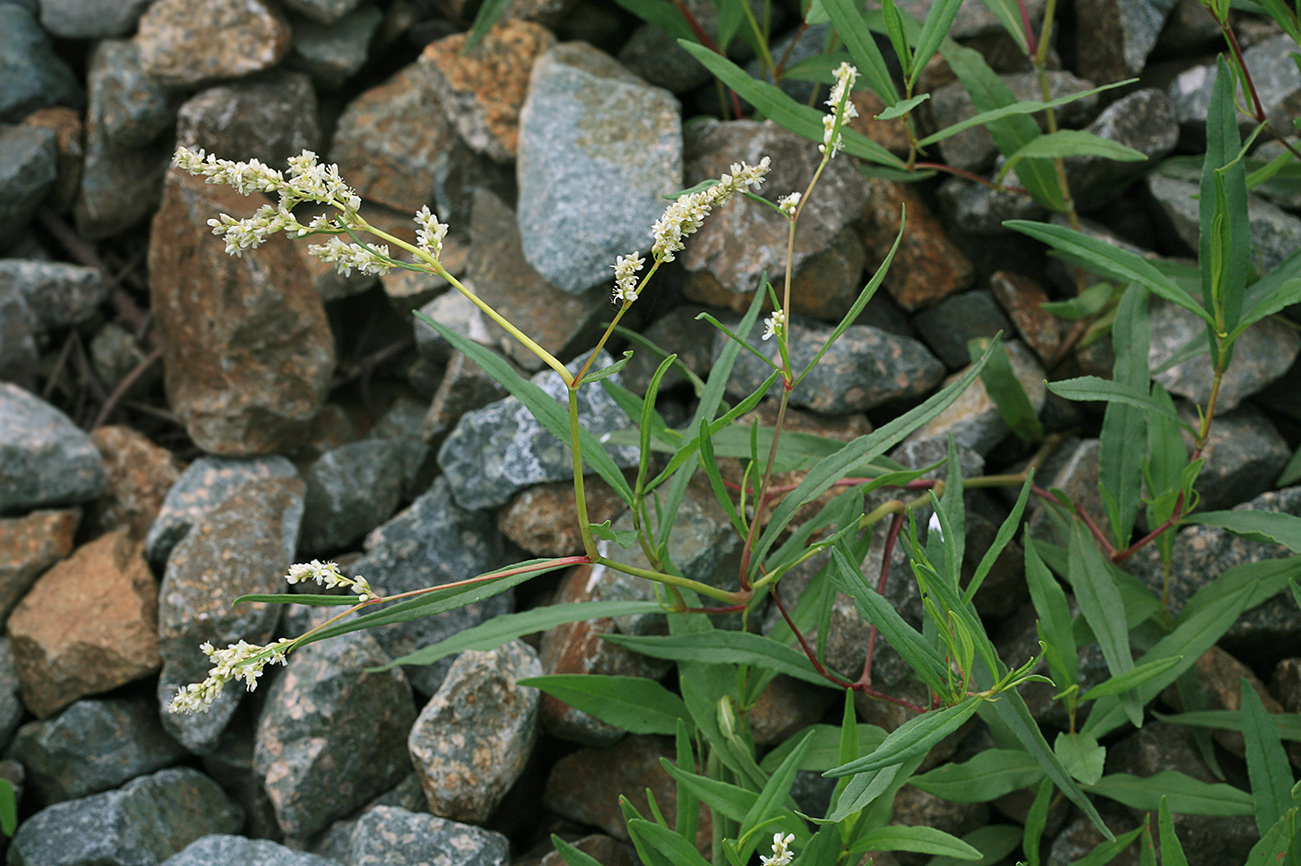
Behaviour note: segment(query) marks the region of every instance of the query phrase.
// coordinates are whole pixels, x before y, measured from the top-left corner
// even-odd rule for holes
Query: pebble
[[[332,23],[322,23],[306,17],[290,16],[294,34],[293,51],[289,63],[309,73],[314,81],[324,89],[337,89],[360,71],[367,61],[370,44],[384,20],[384,13],[375,5],[364,3]]]
[[[21,517],[0,518],[0,621],[6,620],[14,606],[41,574],[72,551],[81,513],[76,510],[38,510]]]
[[[0,124],[0,251],[8,248],[16,242],[34,215],[39,204],[53,188],[57,177],[58,154],[57,136],[50,130]],[[0,5],[0,23],[6,9],[13,8]]]
[[[492,831],[427,814],[414,813],[398,807],[380,806],[367,812],[358,822],[351,840],[350,861],[353,866],[420,866],[429,862],[429,852],[439,852],[438,866],[505,866],[509,861],[509,842],[505,836]]]
[[[428,403],[401,395],[376,422],[369,432],[370,437],[388,442],[394,449],[401,482],[401,500],[413,499],[428,490],[437,471],[436,452],[424,440],[422,433],[424,417],[428,409]]]
[[[163,861],[159,866],[208,866],[219,863],[231,866],[337,866],[339,862],[302,851],[297,851],[267,839],[252,839],[226,834],[211,834],[195,841],[176,854]]]
[[[157,0],[141,18],[136,38],[144,70],[167,86],[177,88],[193,87],[216,79],[240,77],[272,67],[284,58],[291,46],[292,34],[289,24],[280,11],[260,0],[214,0],[197,7],[182,0]]]
[[[1086,211],[1097,209],[1117,197],[1129,183],[1151,168],[1171,152],[1177,144],[1179,132],[1174,116],[1174,109],[1167,95],[1159,89],[1146,88],[1125,96],[1108,106],[1086,130],[1103,139],[1120,143],[1141,152],[1147,160],[1125,162],[1097,157],[1072,157],[1065,160],[1068,180],[1078,209]]]
[[[51,107],[35,111],[23,118],[21,125],[54,131],[57,139],[57,174],[55,184],[44,201],[57,213],[65,213],[71,208],[78,190],[85,155],[83,119],[80,112],[67,107]]]
[[[1076,19],[1090,34],[1088,39],[1081,40],[1079,62],[1082,74],[1102,85],[1133,77],[1143,69],[1148,55],[1156,44],[1166,18],[1174,4],[1174,0],[1080,0],[1075,11]]]
[[[921,338],[950,369],[961,369],[972,363],[967,341],[982,337],[992,338],[1000,332],[1007,336],[1012,327],[996,304],[990,291],[972,291],[950,297],[935,306],[918,313],[913,320]]]
[[[402,470],[395,447],[390,442],[379,439],[365,439],[328,451],[302,473],[306,484],[305,511],[299,543],[300,550],[308,556],[348,547],[391,516],[398,506],[402,490]]]
[[[0,381],[6,381],[30,392],[36,392],[37,370],[40,363],[36,339],[36,325],[26,301],[21,295],[11,289],[0,289]]]
[[[128,0],[124,2],[113,0],[40,0],[40,24],[51,35],[64,39],[103,39],[126,35],[134,29],[140,17],[150,4],[151,0]]]
[[[95,499],[106,490],[108,479],[102,459],[90,438],[59,410],[28,392],[12,384],[0,382],[0,514],[10,513],[68,503],[82,503]]]
[[[669,92],[646,85],[597,48],[578,42],[556,45],[535,61],[527,99],[521,109],[517,167],[519,194],[517,214],[525,257],[548,282],[574,294],[611,281],[611,268],[618,256],[649,248],[651,227],[665,209],[660,194],[675,191],[682,174],[682,137],[680,105]]]
[[[569,448],[551,435],[515,397],[509,397],[463,415],[439,451],[438,462],[460,507],[471,509],[498,508],[519,490],[536,483],[572,478],[573,464]],[[630,420],[601,386],[580,388],[578,399],[579,424],[598,437],[632,426]],[[530,379],[555,401],[564,403],[567,389],[560,377],[548,368]],[[608,447],[615,464],[625,468],[637,465],[637,448],[630,446]],[[603,351],[590,368],[597,371],[614,361]],[[580,358],[566,366],[571,374],[577,374],[586,358]],[[621,384],[617,373],[608,378],[615,384]],[[493,455],[485,462],[484,455]]]
[[[544,673],[535,650],[517,638],[493,651],[465,651],[456,659],[440,687],[411,726],[408,744],[411,758],[421,781],[432,814],[469,824],[486,824],[525,768],[538,736],[538,709],[540,693],[534,688],[519,685],[515,681]]]
[[[101,270],[59,262],[12,259],[0,259],[0,293],[13,292],[23,296],[34,318],[38,333],[84,322],[97,312],[97,308],[108,299],[109,286]]]
[[[254,255],[228,256],[205,222],[219,213],[246,214],[267,199],[259,194],[245,198],[228,187],[209,185],[176,169],[169,173],[162,204],[154,218],[149,253],[151,304],[163,342],[167,389],[170,406],[197,445],[209,452],[226,456],[251,456],[292,450],[307,438],[312,420],[326,400],[335,365],[335,347],[320,297],[310,284],[294,243],[282,234],[273,235]]]
[[[193,150],[203,149],[220,157],[245,161],[256,159],[278,170],[286,171],[289,159],[306,150],[318,153],[322,143],[317,97],[310,78],[304,73],[276,71],[249,81],[238,81],[209,88],[190,98],[175,112],[176,142]]]
[[[118,529],[80,547],[40,576],[9,616],[8,629],[25,705],[39,718],[47,718],[74,701],[152,675],[159,669],[158,588],[143,555],[143,544],[130,538],[126,531]]]
[[[35,8],[29,9],[18,3],[2,3],[0,7],[0,70],[6,86],[0,92],[0,122],[14,122],[36,109],[58,105],[80,108],[83,103],[83,95],[76,77],[70,67],[55,54],[51,40],[35,19]]]

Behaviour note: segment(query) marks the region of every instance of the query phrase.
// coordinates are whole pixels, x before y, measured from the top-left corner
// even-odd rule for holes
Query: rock
[[[428,408],[427,404],[407,397],[399,397],[379,419],[370,430],[370,437],[389,443],[394,450],[399,472],[402,500],[413,499],[428,490],[436,470],[436,452],[424,441],[422,431],[424,418]]]
[[[897,156],[905,159],[909,151],[909,142],[907,128],[902,117],[882,120],[877,117],[888,108],[878,95],[868,89],[851,92],[850,100],[859,114],[845,123],[847,127],[861,133],[870,139],[885,147]]]
[[[57,105],[65,105],[80,109],[83,98],[76,76],[64,61],[55,54],[51,41],[33,16],[34,9],[26,9],[20,4],[0,3],[0,76],[6,83],[0,98],[0,122],[13,122],[37,109]]]
[[[9,744],[20,723],[26,716],[26,710],[21,701],[20,694],[20,685],[10,639],[6,637],[0,637],[0,743]],[[24,781],[22,773],[16,780],[13,774],[0,769],[0,776],[12,780],[18,789],[22,788]],[[21,790],[19,790],[16,799],[21,803]],[[0,761],[0,768],[5,766]]]
[[[1174,5],[1174,0],[1080,0],[1075,11],[1077,23],[1082,32],[1089,32],[1090,38],[1081,41],[1079,62],[1081,71],[1086,77],[1101,84],[1107,84],[1131,77],[1143,70],[1148,55],[1156,43],[1166,17]]]
[[[1265,686],[1247,666],[1218,646],[1213,646],[1196,660],[1193,670],[1205,697],[1205,710],[1225,710],[1235,712],[1241,710],[1241,694],[1244,680],[1257,693],[1267,713],[1275,714],[1284,712],[1283,707],[1269,692]],[[1215,740],[1228,751],[1241,758],[1245,756],[1245,741],[1242,732],[1215,728],[1212,733]],[[1177,692],[1171,696],[1172,689],[1165,694],[1168,702],[1181,707]]]
[[[921,338],[950,369],[964,368],[971,363],[968,341],[979,337],[992,338],[1000,332],[1006,336],[1012,328],[995,303],[991,292],[973,291],[947,298],[939,304],[917,314],[913,319]]]
[[[576,521],[576,498],[573,483],[558,481],[530,487],[517,494],[498,512],[497,525],[504,536],[514,544],[536,556],[556,557],[582,554],[582,539]],[[585,478],[584,489],[589,521],[598,524],[618,518],[627,508],[620,496],[599,477]]]
[[[145,71],[170,87],[184,88],[223,78],[237,78],[272,67],[285,57],[290,48],[292,35],[288,22],[278,10],[260,0],[215,0],[197,9],[179,0],[161,0],[152,4],[140,21],[136,39]]]
[[[15,605],[41,573],[71,553],[80,516],[77,510],[40,510],[17,518],[0,518],[0,622],[5,620]]]
[[[185,750],[163,731],[156,707],[137,699],[77,700],[51,720],[30,722],[21,727],[6,753],[22,762],[26,770],[28,787],[45,806],[113,789],[139,776],[146,775],[181,761],[186,755]]]
[[[1008,434],[1009,430],[997,408],[990,398],[982,380],[977,379],[947,408],[929,422],[910,434],[907,441],[934,439],[945,441],[953,434],[958,444],[984,455]],[[1004,343],[1014,374],[1024,390],[1036,412],[1042,411],[1046,398],[1046,374],[1030,351],[1018,341],[1009,341]],[[954,373],[950,381],[961,374]]]
[[[88,72],[90,96],[88,110],[88,126],[90,130],[101,134],[109,144],[124,148],[142,147],[157,141],[172,129],[176,120],[176,111],[181,103],[179,96],[143,70],[139,46],[131,40],[107,40],[96,47]]]
[[[338,861],[291,849],[267,839],[250,839],[234,835],[212,834],[197,840],[163,862],[160,866],[208,866],[219,863],[229,866],[338,866]]]
[[[85,156],[84,139],[84,123],[80,113],[68,107],[53,107],[37,110],[23,118],[22,125],[39,129],[46,129],[55,132],[57,143],[57,174],[54,187],[46,199],[47,204],[58,213],[65,213],[70,209],[78,191]]]
[[[306,483],[305,511],[299,546],[305,554],[312,555],[339,549],[346,549],[393,514],[400,500],[402,478],[395,448],[389,442],[378,439],[366,439],[339,447],[326,453],[305,470],[303,478]]]
[[[164,710],[180,688],[206,678],[211,663],[200,649],[201,642],[223,647],[241,640],[264,646],[274,635],[283,605],[260,603],[232,605],[234,598],[247,594],[288,592],[284,577],[294,560],[295,543],[303,513],[303,483],[296,479],[270,478],[248,482],[200,519],[171,552],[159,593],[158,639],[164,665],[156,691]],[[212,751],[242,696],[238,683],[231,683],[207,712],[189,715],[164,712],[164,727],[188,749],[200,755]]]
[[[508,391],[467,356],[455,350],[447,363],[445,371],[422,425],[422,435],[426,442],[439,446],[466,412],[483,408],[494,402],[506,398]]]
[[[16,866],[104,863],[157,863],[180,851],[196,839],[214,833],[235,833],[243,823],[242,810],[225,796],[215,782],[195,770],[177,767],[139,778],[119,789],[50,806],[23,822],[13,839],[8,861]]]
[[[64,503],[85,502],[94,499],[103,493],[107,485],[107,476],[101,457],[90,439],[61,412],[28,392],[12,384],[0,382],[0,514],[26,510]]]
[[[883,284],[895,302],[909,312],[931,305],[968,287],[972,282],[973,268],[971,263],[949,238],[943,227],[911,185],[880,179],[868,179],[869,197],[856,227],[867,252],[866,264],[873,272],[881,267],[899,235],[902,220],[906,220],[906,228]]]
[[[184,466],[174,455],[150,442],[144,435],[128,427],[106,426],[92,431],[91,438],[103,460],[108,476],[108,486],[105,494],[88,506],[86,518],[87,526],[96,534],[127,527],[135,538],[144,539],[159,513],[167,493],[181,476]]]
[[[38,206],[53,188],[57,175],[57,137],[52,131],[20,126],[0,125],[0,250],[10,247],[20,236],[34,215]],[[0,23],[8,10],[13,7],[0,6]]]
[[[364,575],[376,592],[385,595],[407,592],[470,578],[499,568],[505,563],[501,537],[497,534],[490,514],[465,510],[454,502],[447,480],[441,478],[409,507],[372,532],[366,540],[366,554],[344,569],[349,575]],[[390,658],[397,658],[513,609],[513,595],[508,591],[444,613],[378,629],[371,632]],[[453,660],[448,658],[432,665],[407,666],[406,671],[414,689],[426,695],[436,692]]]
[[[290,16],[294,34],[294,44],[290,62],[309,73],[315,82],[324,89],[335,89],[340,87],[361,69],[367,61],[370,44],[384,19],[384,13],[375,5],[364,3],[335,22],[323,23],[304,17]]]
[[[518,638],[493,651],[466,651],[454,662],[438,691],[421,712],[410,732],[408,747],[433,815],[473,824],[486,823],[525,768],[537,738],[539,691],[533,688],[517,685],[516,680],[543,674],[542,667],[534,650]]]
[[[791,395],[791,405],[829,414],[862,411],[894,400],[920,397],[937,384],[943,374],[943,366],[919,341],[890,334],[868,325],[851,325],[823,356],[818,365]],[[792,316],[789,322],[791,366],[797,371],[803,370],[828,341],[833,330],[832,326]],[[738,357],[729,386],[729,394],[738,397],[752,393],[771,373],[773,369],[746,351]],[[747,339],[749,345],[776,363],[780,363],[777,346],[770,341],[763,342],[757,329]],[[720,332],[715,339],[715,353],[721,352],[729,338]]]
[[[676,307],[641,330],[641,335],[661,352],[634,345],[633,357],[621,372],[627,388],[637,395],[645,395],[655,372],[668,353],[677,354],[678,360],[665,375],[660,384],[660,393],[663,394],[688,381],[681,369],[683,365],[702,379],[707,378],[713,362],[713,347],[716,330],[712,324],[697,316],[709,309],[696,304]]]
[[[249,456],[291,449],[305,438],[312,418],[325,401],[335,364],[334,343],[319,295],[311,288],[294,243],[282,235],[272,236],[260,249],[244,257],[227,256],[205,224],[219,212],[245,213],[250,207],[234,190],[206,184],[177,170],[170,172],[162,206],[154,218],[149,259],[152,306],[163,342],[168,402],[198,446],[210,452],[230,456]],[[267,200],[259,195],[253,206]]]
[[[499,507],[518,491],[533,484],[572,477],[573,463],[569,448],[551,435],[517,398],[510,397],[463,415],[439,451],[438,461],[461,508],[478,509]],[[578,397],[579,425],[599,437],[631,426],[630,420],[600,385],[580,389]],[[558,402],[566,400],[567,388],[557,374],[548,369],[529,380]],[[637,465],[637,447],[616,446],[607,449],[617,465],[625,468]],[[610,365],[612,361],[603,351],[591,367],[595,371]],[[571,374],[577,374],[586,358],[579,358],[567,366]],[[618,373],[609,379],[619,385]]]
[[[14,290],[0,290],[0,381],[7,381],[32,393],[36,392],[37,372],[39,361],[36,339],[36,324],[25,299]]]
[[[108,322],[101,327],[92,339],[90,345],[91,364],[108,389],[115,389],[134,373],[134,379],[127,387],[125,396],[136,400],[147,399],[151,391],[161,383],[162,371],[153,362],[160,359],[148,357],[132,333],[115,322]]]
[[[792,311],[813,316],[838,319],[850,308],[861,288],[861,263],[849,230],[868,200],[869,186],[848,160],[833,160],[826,167],[797,224],[792,257]],[[747,309],[762,273],[779,286],[785,270],[789,223],[777,211],[738,198],[711,215],[693,238],[689,238],[680,257],[689,277],[683,292],[692,300],[740,311]],[[763,185],[771,199],[806,189],[821,158],[815,145],[771,122],[709,120],[688,127],[684,134],[684,185],[689,186],[730,172],[732,165],[741,162],[756,165],[767,155],[772,165]]]
[[[1180,149],[1193,150],[1203,150],[1206,145],[1206,119],[1208,115],[1211,97],[1217,75],[1216,67],[1213,63],[1193,66],[1179,73],[1166,89],[1174,109],[1175,118],[1180,127]],[[1246,115],[1236,114],[1240,136],[1248,134],[1254,124]]]
[[[285,0],[284,4],[287,8],[322,24],[332,24],[340,21],[357,8],[360,0]]]
[[[1109,532],[1099,488],[1099,464],[1100,442],[1096,439],[1069,439],[1036,472],[1036,484],[1048,490],[1062,490],[1070,500],[1085,510],[1105,533]],[[1031,498],[1026,507],[1027,532],[1032,539],[1064,544],[1055,530],[1043,504],[1035,498]]]
[[[1012,219],[1043,220],[1048,210],[1025,194],[1009,190],[997,192],[986,186],[960,177],[952,177],[941,183],[936,193],[941,209],[948,221],[964,231],[979,235],[1004,234],[1003,222]],[[1010,174],[1005,182],[1010,185],[1018,185]]]
[[[963,837],[989,822],[989,807],[983,803],[961,803],[949,801],[923,791],[911,785],[904,785],[895,796],[890,821],[894,825],[934,828],[958,837]],[[923,863],[929,859],[905,852],[896,852],[900,864]]]
[[[636,27],[620,49],[617,59],[627,70],[653,86],[663,88],[678,96],[684,95],[710,80],[710,73],[684,49],[680,47],[670,34],[649,22],[642,22]],[[717,37],[718,10],[708,3],[690,2],[686,6],[712,37]],[[712,19],[712,29],[703,19],[706,14]]]
[[[832,700],[831,692],[779,673],[764,689],[747,714],[751,734],[757,746],[776,746],[797,735],[799,731],[820,721]]]
[[[129,0],[123,3],[112,0],[93,0],[89,3],[76,0],[40,0],[40,21],[43,28],[52,35],[66,39],[101,39],[125,35],[133,30],[139,18],[150,4],[150,0]]]
[[[517,214],[525,257],[547,281],[566,291],[578,293],[610,280],[610,269],[617,256],[650,248],[650,228],[665,208],[658,194],[677,190],[682,173],[681,107],[669,92],[646,85],[602,52],[583,43],[565,43],[553,47],[535,61],[527,98],[521,111],[517,167],[519,190]]]
[[[385,664],[390,660],[370,633],[356,632],[309,645],[292,653],[283,674],[271,685],[258,723],[253,766],[273,804],[280,828],[288,839],[306,839],[339,818],[351,814],[372,798],[391,788],[411,770],[405,739],[416,717],[410,685],[400,669],[368,674],[365,669]]]
[[[1067,176],[1077,208],[1081,210],[1094,210],[1117,197],[1132,180],[1149,170],[1174,149],[1180,133],[1174,117],[1174,109],[1167,95],[1159,89],[1146,88],[1127,95],[1108,106],[1086,130],[1100,138],[1133,148],[1146,156],[1147,160],[1124,162],[1098,157],[1070,157],[1065,160]]]
[[[287,170],[289,158],[308,150],[315,152],[320,149],[321,135],[316,96],[310,78],[302,73],[274,72],[252,81],[241,81],[209,88],[190,98],[180,107],[176,117],[176,142],[193,150],[203,149],[220,157],[242,161],[256,159],[278,170]]]
[[[965,0],[960,5],[948,33],[949,37],[956,40],[963,40],[981,36],[988,36],[1002,31],[1003,27],[996,15],[982,3]],[[897,5],[901,11],[920,21],[924,21],[934,0],[898,0]],[[1036,33],[1038,34],[1046,0],[1029,0],[1024,5]],[[868,8],[880,8],[880,0],[869,0]]]
[[[1149,353],[1149,365],[1152,370],[1161,370],[1152,377],[1173,394],[1184,397],[1204,407],[1210,397],[1213,374],[1207,356],[1197,355],[1166,369],[1161,369],[1175,354],[1194,341],[1201,346],[1205,341],[1205,323],[1194,314],[1160,298],[1152,298],[1149,306],[1152,338]],[[1246,398],[1280,377],[1301,353],[1301,336],[1282,323],[1266,319],[1246,330],[1235,342],[1233,358],[1221,381],[1216,406],[1216,413],[1232,411]]]
[[[513,161],[518,151],[520,112],[529,91],[530,74],[536,59],[555,45],[555,37],[541,25],[515,19],[502,18],[473,50],[465,53],[468,34],[455,34],[430,43],[421,56],[441,101],[462,139],[473,149],[503,163]]]
[[[271,478],[298,479],[298,472],[287,459],[277,456],[244,460],[204,456],[193,462],[168,490],[146,538],[146,554],[151,563],[162,571],[172,550],[197,523],[235,494],[248,482]]]
[[[11,291],[22,295],[35,319],[36,328],[41,332],[84,322],[92,316],[109,295],[109,286],[100,270],[58,262],[0,259],[0,293]]]
[[[1050,366],[1057,360],[1065,330],[1069,325],[1043,309],[1042,305],[1050,300],[1039,282],[1022,275],[1007,271],[999,271],[990,276],[990,288],[995,298],[1016,327],[1017,334],[1036,354],[1045,366]]]
[[[1207,443],[1201,453],[1206,461],[1194,487],[1201,496],[1199,510],[1205,511],[1229,508],[1260,495],[1272,487],[1291,454],[1291,450],[1268,417],[1250,404],[1243,404],[1231,413],[1216,415]],[[1196,415],[1186,407],[1182,417],[1194,427],[1197,422]],[[1191,455],[1192,439],[1185,433],[1185,442]]]
[[[349,861],[356,866],[388,866],[392,864],[415,864],[428,861],[430,851],[439,852],[438,866],[505,866],[509,861],[509,841],[501,834],[427,814],[417,814],[398,807],[379,806],[363,815],[353,833]]]
[[[159,668],[157,603],[158,591],[143,556],[143,545],[120,530],[86,544],[42,575],[14,609],[7,622],[25,705],[40,718],[47,718],[76,699],[107,690],[150,675]]]

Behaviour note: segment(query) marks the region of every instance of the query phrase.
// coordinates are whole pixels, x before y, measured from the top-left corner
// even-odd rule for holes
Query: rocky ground
[[[451,227],[443,262],[557,357],[580,356],[612,314],[610,264],[647,241],[665,194],[769,154],[768,197],[803,188],[818,159],[816,147],[770,123],[716,120],[719,94],[707,74],[663,35],[602,0],[518,0],[480,49],[461,56],[472,5],[460,0],[134,0],[128,3],[12,0],[0,4],[0,601],[8,635],[0,644],[0,769],[20,787],[22,823],[9,863],[544,864],[552,831],[578,839],[606,866],[632,861],[615,795],[672,797],[658,760],[669,744],[623,733],[514,681],[543,671],[665,675],[658,663],[595,640],[597,632],[654,630],[654,621],[593,621],[436,664],[362,676],[361,671],[499,614],[555,601],[649,597],[646,585],[583,567],[432,619],[313,645],[249,695],[231,689],[203,716],[159,714],[178,687],[207,673],[199,643],[263,642],[310,628],[315,608],[229,604],[239,594],[282,591],[290,563],[332,557],[386,594],[447,582],[525,558],[582,552],[569,516],[568,457],[498,385],[410,313],[419,309],[489,347],[548,389],[560,381],[440,279],[410,272],[342,277],[281,236],[242,258],[228,257],[205,223],[219,211],[244,216],[258,203],[168,169],[176,144],[277,166],[306,148],[339,165],[377,226],[414,239],[413,211],[428,203]],[[1000,229],[1009,216],[1045,217],[1020,200],[956,178],[909,186],[861,176],[849,156],[832,161],[796,235],[792,337],[801,352],[820,344],[890,248],[905,204],[909,227],[883,290],[795,396],[798,428],[848,440],[892,419],[967,364],[966,340],[1000,332],[1048,431],[1068,434],[1045,470],[1053,485],[1096,507],[1097,415],[1045,393],[1043,379],[1111,370],[1107,342],[1087,344],[1039,305],[1070,293],[1070,277],[1031,242]],[[1052,83],[1062,94],[1138,75],[1139,83],[1071,104],[1062,121],[1141,149],[1149,163],[1072,162],[1067,170],[1092,232],[1158,255],[1187,259],[1196,240],[1195,182],[1148,168],[1200,146],[1218,42],[1212,20],[1190,0],[1079,0],[1061,5]],[[1273,488],[1301,433],[1297,329],[1270,320],[1239,341],[1200,486],[1205,507],[1301,511],[1301,488]],[[723,343],[697,312],[737,322],[762,273],[777,273],[786,230],[761,207],[738,201],[711,219],[634,310],[633,326],[704,374]],[[1198,666],[1210,707],[1237,707],[1239,677],[1248,676],[1272,710],[1301,711],[1301,611],[1281,596],[1250,612]],[[969,474],[1007,469],[1027,454],[977,388],[893,454],[912,466],[933,462],[952,433]],[[734,572],[738,542],[709,492],[690,491],[672,556],[687,575],[722,581]],[[1270,114],[1289,129],[1301,92],[1290,41],[1262,20],[1242,15],[1237,29]],[[1109,769],[1145,775],[1172,768],[1213,780],[1187,731],[1155,720],[1110,745]],[[1283,552],[1197,526],[1176,542],[1173,606],[1225,568]],[[1033,620],[1014,543],[977,600],[1008,658],[1033,648]],[[1028,796],[963,806],[905,788],[894,817],[959,833],[1024,819]],[[771,746],[835,710],[833,694],[779,679],[751,716],[757,741]],[[1252,237],[1265,270],[1301,244],[1301,199],[1284,192],[1252,204]],[[1180,820],[1192,864],[1240,863],[1257,830],[1249,817]],[[1029,99],[1037,86],[985,7],[966,2],[953,28]],[[1047,863],[1072,863],[1100,838],[1084,819],[1062,807],[1050,820]],[[1153,369],[1170,359],[1201,327],[1179,309],[1153,303]],[[943,126],[974,112],[964,90],[934,64],[924,123]],[[847,605],[832,624],[827,659],[848,672],[861,665],[865,628]],[[978,127],[941,145],[939,159],[971,172],[989,171],[996,151]],[[1159,373],[1186,413],[1208,396],[1204,366],[1194,357]],[[970,511],[968,554],[978,559],[1009,504],[981,494]],[[583,419],[598,434],[630,425],[601,389],[588,390]],[[862,131],[891,148],[903,140],[866,93],[856,94]],[[1229,780],[1245,784],[1241,737],[1218,731],[1216,749]],[[905,695],[912,686],[897,655],[880,653],[874,681]],[[659,408],[670,424],[691,412],[691,389],[668,382]],[[794,792],[809,811],[827,798],[824,780],[805,773]],[[903,721],[892,706],[863,702],[860,717],[889,728]],[[1063,724],[1050,692],[1026,694],[1044,725]],[[915,622],[921,602],[900,576],[890,597]],[[975,729],[937,761],[988,748],[988,733]],[[596,486],[592,520],[620,519],[614,496]],[[655,369],[643,353],[621,375],[638,392]],[[743,358],[736,387],[758,387],[765,371]],[[1159,588],[1156,559],[1140,555],[1130,570]],[[813,28],[794,46],[794,58],[816,52],[826,35]],[[778,5],[779,50],[797,22]],[[1100,677],[1104,662],[1086,649],[1081,670]],[[1111,804],[1115,827],[1135,826],[1136,815]],[[710,3],[688,2],[708,24]]]

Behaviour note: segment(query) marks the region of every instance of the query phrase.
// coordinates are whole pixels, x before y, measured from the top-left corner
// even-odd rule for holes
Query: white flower
[[[213,663],[208,676],[202,683],[190,684],[180,689],[168,706],[169,712],[178,713],[206,712],[220,694],[225,684],[233,679],[244,680],[247,691],[253,691],[266,665],[272,663],[285,664],[287,651],[293,640],[286,638],[264,647],[241,641],[224,649],[218,650],[206,642],[200,647]],[[265,652],[261,658],[253,658]]]
[[[613,301],[619,303],[635,301],[637,297],[637,272],[643,268],[644,261],[637,250],[626,256],[619,256],[616,263],[613,267],[616,272],[615,290],[613,296]]]
[[[335,562],[322,563],[315,559],[308,563],[299,563],[291,565],[285,578],[288,583],[293,584],[310,580],[329,588],[344,586],[350,587],[364,601],[378,598],[362,575],[350,579],[344,576]]]
[[[856,68],[847,63],[842,63],[834,72],[836,81],[826,102],[830,112],[823,118],[824,133],[823,144],[819,146],[819,151],[832,157],[843,147],[841,140],[841,129],[844,122],[858,116],[858,112],[849,97],[858,74]]]
[[[785,311],[780,309],[774,311],[772,315],[765,319],[765,330],[761,340],[766,341],[775,335],[784,335],[786,327],[786,315]]]
[[[337,270],[345,276],[349,276],[354,268],[363,273],[378,275],[387,274],[394,266],[388,257],[388,245],[376,245],[372,250],[355,243],[344,243],[337,237],[332,237],[327,244],[309,245],[308,252],[326,262],[334,264]]]
[[[928,532],[932,532],[936,533],[940,541],[944,540],[942,527],[937,513],[932,513],[928,525]]]
[[[415,220],[417,224],[417,244],[436,259],[440,257],[444,240],[448,230],[448,225],[439,222],[426,204],[415,215]]]
[[[801,192],[793,192],[779,199],[778,204],[779,210],[789,218],[793,217],[799,204],[801,197]]]
[[[794,834],[787,834],[785,837],[779,832],[773,835],[772,850],[772,856],[760,856],[762,866],[786,866],[792,861],[794,854],[787,848],[795,839]]]
[[[651,253],[658,261],[673,261],[676,253],[684,248],[684,239],[699,229],[714,205],[722,205],[739,191],[748,187],[759,188],[770,166],[770,159],[765,155],[757,165],[733,164],[730,168],[731,174],[723,174],[719,182],[697,192],[681,196],[668,207],[653,227],[654,241]]]

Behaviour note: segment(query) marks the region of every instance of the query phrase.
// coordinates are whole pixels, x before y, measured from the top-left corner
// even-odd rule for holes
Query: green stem
[[[585,497],[583,467],[580,446],[580,428],[578,418],[577,387],[571,384],[568,390],[568,401],[571,441],[571,454],[573,469],[576,515],[585,552],[590,558],[597,559],[599,555],[591,529]]]
[[[751,598],[752,593],[746,591],[732,592],[725,590],[687,578],[662,572],[654,571],[600,557],[594,562],[618,572],[641,577],[674,587],[691,590],[699,594],[729,604],[743,604]]]

